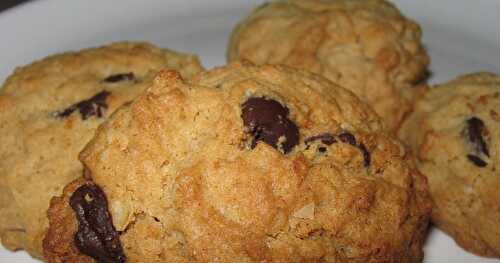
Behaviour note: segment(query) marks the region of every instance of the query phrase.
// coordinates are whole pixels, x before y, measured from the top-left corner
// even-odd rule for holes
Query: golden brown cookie
[[[420,262],[423,256],[422,245],[430,209],[425,181],[412,166],[402,144],[390,135],[374,112],[350,92],[317,75],[281,66],[257,66],[235,63],[199,74],[187,82],[174,72],[164,70],[155,79],[153,85],[133,102],[119,110],[99,128],[94,138],[79,156],[88,171],[83,179],[68,186],[61,198],[54,199],[50,211],[50,229],[44,242],[45,254],[49,262],[63,262],[81,258],[83,262],[125,262],[258,262]],[[67,243],[76,236],[74,244]]]
[[[25,249],[33,256],[42,257],[42,241],[48,226],[46,215],[50,200],[53,196],[60,195],[64,186],[82,174],[82,166],[77,157],[78,154],[92,137],[97,126],[123,104],[130,101],[148,86],[152,73],[164,67],[179,70],[183,76],[189,77],[202,69],[196,57],[158,48],[150,44],[125,42],[52,56],[17,69],[5,82],[0,93],[0,132],[2,139],[2,146],[0,152],[0,235],[3,245],[12,250]]]
[[[232,35],[228,52],[228,61],[246,59],[258,64],[283,64],[317,73],[350,90],[375,109],[389,128],[396,129],[400,124],[404,116],[411,110],[414,93],[418,89],[412,86],[424,78],[429,59],[421,42],[421,29],[416,23],[403,16],[395,6],[384,0],[282,0],[267,3],[257,8],[237,26]]]
[[[403,126],[401,137],[406,139],[417,155],[419,168],[428,179],[435,207],[431,216],[435,224],[453,237],[457,243],[467,250],[482,256],[500,257],[500,193],[498,189],[500,182],[500,77],[490,73],[478,73],[460,77],[450,82],[433,87],[416,105],[415,110]]]

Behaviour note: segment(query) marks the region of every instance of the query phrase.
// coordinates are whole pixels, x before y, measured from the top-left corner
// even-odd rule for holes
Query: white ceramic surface
[[[94,0],[38,0],[0,13],[0,81],[4,80],[14,69],[16,65],[23,65],[52,53],[99,45],[110,41],[125,40],[147,40],[162,46],[186,52],[197,53],[208,68],[225,63],[225,51],[229,34],[233,26],[255,6],[264,1],[260,0],[133,0],[110,1]],[[442,82],[459,74],[481,70],[487,70],[500,73],[500,28],[498,24],[498,14],[500,10],[500,0],[394,0],[404,13],[418,21],[422,25],[424,32],[424,40],[432,58],[432,83]],[[487,259],[474,256],[462,250],[448,237],[438,230],[433,229],[426,245],[426,263],[440,263],[499,262],[499,260]],[[21,263],[36,262],[23,252],[11,253],[0,247],[0,262],[11,263]]]

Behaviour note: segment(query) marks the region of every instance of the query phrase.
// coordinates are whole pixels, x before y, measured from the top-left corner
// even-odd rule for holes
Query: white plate
[[[0,81],[4,80],[14,69],[16,65],[23,65],[52,53],[99,45],[110,41],[125,40],[147,40],[162,46],[186,52],[199,54],[206,68],[225,63],[225,50],[229,34],[234,24],[247,14],[260,0],[209,0],[141,0],[102,1],[98,0],[38,0],[7,11],[0,14]],[[400,0],[395,1],[404,13],[418,21],[424,29],[424,39],[432,58],[433,83],[444,81],[462,73],[483,70],[488,70],[500,73],[500,29],[497,15],[500,10],[500,0],[439,0]],[[433,230],[426,245],[426,263],[443,262],[463,263],[468,262],[498,262],[498,260],[487,259],[474,256],[462,250],[449,238],[438,230]],[[11,253],[0,247],[0,262],[36,262],[23,252]]]

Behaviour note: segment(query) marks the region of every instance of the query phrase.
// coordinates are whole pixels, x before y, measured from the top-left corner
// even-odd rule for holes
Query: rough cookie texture
[[[416,104],[415,111],[405,123],[400,133],[402,138],[406,139],[417,155],[419,169],[428,178],[432,197],[435,205],[432,215],[434,223],[453,237],[457,243],[467,250],[482,256],[500,257],[500,193],[498,189],[500,182],[500,77],[489,73],[478,73],[460,77],[448,83],[434,87]]]
[[[251,15],[241,22],[233,32],[229,46],[228,57],[230,61],[246,59],[258,64],[284,64],[321,74],[336,83],[352,91],[363,100],[372,106],[390,128],[397,129],[405,115],[412,109],[412,97],[419,94],[420,89],[412,86],[424,78],[429,59],[421,43],[421,29],[416,23],[404,17],[395,6],[383,0],[288,0],[267,3],[255,9]]]
[[[199,74],[189,81],[185,81],[175,72],[163,71],[155,78],[153,86],[129,105],[119,110],[99,128],[94,138],[79,156],[88,170],[87,176],[105,192],[115,228],[122,233],[120,237],[128,262],[315,262],[420,262],[422,258],[422,244],[430,210],[425,181],[407,159],[404,147],[386,131],[375,113],[351,93],[316,75],[280,66],[257,66],[236,63]],[[77,187],[71,185],[66,188],[64,197],[55,199],[50,212],[50,230],[45,240],[45,254],[49,262],[65,262],[65,258],[83,257],[66,241],[75,235],[76,218],[69,207],[68,198]],[[268,120],[276,120],[272,126]]]
[[[42,240],[48,225],[46,214],[51,197],[61,194],[64,186],[82,175],[82,166],[78,159],[78,154],[92,137],[97,126],[121,105],[133,99],[148,86],[153,72],[163,68],[178,69],[184,77],[190,77],[201,69],[196,57],[158,48],[148,43],[117,43],[106,46],[52,56],[27,66],[19,68],[6,80],[0,93],[0,132],[2,139],[2,146],[0,151],[0,235],[3,245],[12,250],[25,249],[33,256],[42,257]]]

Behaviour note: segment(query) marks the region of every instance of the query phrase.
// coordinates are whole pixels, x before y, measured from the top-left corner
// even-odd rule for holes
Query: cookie
[[[500,77],[490,73],[478,73],[460,77],[450,82],[434,87],[416,104],[415,111],[405,123],[400,133],[417,155],[419,169],[428,179],[433,200],[435,205],[432,215],[433,223],[452,236],[459,245],[469,251],[482,256],[500,257],[500,193],[498,189],[500,182]]]
[[[5,82],[0,93],[0,132],[2,139],[2,147],[0,151],[0,227],[0,235],[3,245],[11,250],[26,249],[32,256],[42,257],[42,241],[48,226],[46,215],[50,200],[53,196],[60,195],[64,186],[82,175],[82,166],[78,159],[78,154],[92,137],[96,128],[121,105],[130,101],[148,86],[153,72],[163,68],[179,70],[183,76],[187,78],[200,71],[201,67],[196,57],[162,49],[146,43],[116,43],[110,45],[52,56],[17,69]]]
[[[422,258],[422,244],[430,210],[425,181],[410,162],[402,144],[385,130],[378,116],[352,93],[317,75],[281,66],[255,66],[248,63],[235,63],[196,75],[192,80],[183,80],[176,72],[162,71],[155,79],[152,86],[135,101],[119,110],[98,129],[95,136],[79,156],[87,170],[84,177],[65,188],[63,197],[53,199],[49,213],[50,228],[44,242],[45,255],[49,262],[313,262],[420,262]]]
[[[249,60],[257,64],[283,64],[317,73],[350,90],[375,109],[389,128],[396,129],[400,124],[404,116],[411,110],[413,97],[421,89],[413,86],[425,77],[429,58],[421,42],[421,29],[416,23],[403,16],[395,6],[383,0],[281,0],[264,4],[256,9],[234,29],[229,45],[228,54],[228,61],[244,59]]]

